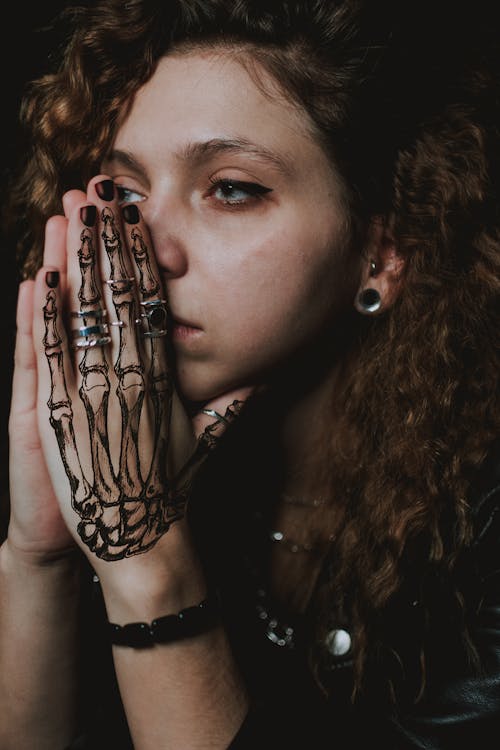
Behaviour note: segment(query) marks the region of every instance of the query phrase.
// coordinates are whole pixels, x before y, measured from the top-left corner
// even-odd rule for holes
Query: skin
[[[365,248],[346,251],[347,218],[340,178],[317,140],[314,124],[304,110],[288,100],[265,71],[259,69],[259,87],[231,53],[198,50],[171,54],[160,61],[154,76],[138,93],[118,132],[109,157],[103,162],[103,170],[116,180],[123,201],[138,204],[150,231],[158,263],[173,314],[200,327],[173,332],[179,387],[186,398],[199,402],[238,386],[265,383],[267,375],[324,330],[330,337],[338,321],[356,304],[357,293],[368,287],[376,289],[383,299],[378,315],[392,305],[399,291],[402,266],[389,225],[376,216],[370,225]],[[334,363],[314,391],[309,391],[290,406],[283,435],[288,466],[298,466],[315,438],[310,428],[330,397]],[[213,139],[240,139],[272,152],[286,168],[286,173],[246,148],[212,150],[195,161],[183,156],[188,145]],[[220,180],[238,180],[263,186],[270,191],[257,198],[241,189],[225,189],[212,183]],[[378,268],[374,277],[369,270],[372,259]],[[302,489],[292,477],[294,492]]]
[[[346,223],[339,180],[313,136],[309,117],[280,95],[270,99],[231,56],[198,52],[164,58],[153,77],[138,93],[116,136],[112,155],[103,164],[103,173],[92,179],[86,192],[70,191],[64,196],[64,214],[48,220],[43,265],[36,279],[20,285],[19,320],[32,310],[33,320],[19,325],[10,426],[16,456],[11,465],[12,512],[8,538],[0,550],[0,656],[12,677],[7,685],[0,681],[0,700],[10,719],[0,735],[1,748],[51,748],[67,744],[74,734],[75,654],[77,588],[71,558],[77,542],[76,515],[69,504],[68,484],[48,417],[49,376],[43,342],[43,306],[47,298],[46,271],[60,271],[59,305],[66,295],[71,309],[78,308],[79,275],[75,251],[82,228],[78,218],[82,205],[103,206],[94,186],[110,176],[120,187],[121,203],[134,202],[141,208],[141,228],[149,232],[171,310],[178,323],[173,332],[178,384],[185,399],[204,402],[220,411],[236,396],[243,398],[275,368],[352,307],[357,291],[370,285],[383,295],[382,313],[397,295],[399,266],[392,238],[384,223],[373,222],[366,247],[349,256],[344,252]],[[247,695],[222,626],[201,637],[147,651],[113,648],[116,672],[135,747],[139,750],[161,747],[226,748],[248,709]],[[202,599],[207,591],[204,576],[186,524],[180,520],[147,553],[110,563],[100,561],[82,546],[99,575],[109,620],[123,624],[177,611]],[[334,371],[290,407],[282,438],[295,462],[307,451],[314,415],[324,409]],[[179,156],[187,144],[216,138],[246,139],[267,148],[289,165],[287,175],[253,153],[225,149],[195,160]],[[63,343],[68,389],[77,405],[80,375],[68,347]],[[221,179],[265,185],[261,198],[211,184]],[[173,443],[188,445],[186,415],[173,423]],[[78,442],[88,433],[85,412],[73,418]],[[148,435],[140,433],[145,453],[151,448]],[[26,702],[20,716],[16,695],[22,694]],[[85,473],[90,476],[88,455],[81,453]],[[118,436],[111,430],[112,453],[116,454]],[[370,259],[377,263],[376,277],[369,277]],[[194,420],[194,435],[207,424]],[[46,684],[58,685],[48,698]],[[17,654],[11,666],[6,653]]]
[[[306,115],[282,97],[272,99],[257,87],[243,67],[231,57],[200,53],[186,55],[178,54],[162,59],[154,76],[136,96],[131,112],[118,130],[111,157],[102,165],[120,187],[123,201],[136,201],[149,227],[173,315],[199,327],[194,331],[176,330],[174,339],[180,388],[187,398],[200,402],[237,386],[254,383],[311,338],[352,299],[359,274],[359,259],[351,261],[344,250],[345,223],[340,183],[319,145],[311,137],[312,124]],[[244,149],[206,154],[195,163],[182,155],[190,143],[239,138],[269,150],[289,164],[290,174],[279,173],[275,166]],[[257,197],[241,189],[225,190],[210,183],[219,180],[238,180],[263,186],[270,191]],[[127,166],[120,157],[124,152],[135,161]]]

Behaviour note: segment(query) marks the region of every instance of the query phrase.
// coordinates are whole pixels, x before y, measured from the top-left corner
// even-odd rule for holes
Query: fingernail
[[[126,222],[129,224],[136,224],[140,221],[139,211],[136,205],[132,204],[128,204],[130,205],[126,205],[122,208],[122,212]]]
[[[95,188],[98,195],[102,200],[108,201],[112,201],[114,197],[114,185],[113,181],[108,179],[95,184]]]
[[[96,206],[92,205],[84,206],[80,209],[80,216],[81,220],[85,226],[90,227],[94,226],[96,221],[97,214],[97,210]]]
[[[58,286],[59,280],[59,271],[48,271],[46,274],[46,283],[49,288],[55,288]]]

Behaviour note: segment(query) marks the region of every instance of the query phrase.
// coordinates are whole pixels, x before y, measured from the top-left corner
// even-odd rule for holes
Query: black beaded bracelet
[[[122,646],[127,646],[135,648],[147,648],[159,643],[167,643],[199,635],[210,630],[219,623],[219,608],[214,600],[207,598],[196,605],[183,609],[177,614],[168,615],[155,619],[150,624],[142,622],[129,623],[123,626],[108,622],[108,630],[111,643]]]

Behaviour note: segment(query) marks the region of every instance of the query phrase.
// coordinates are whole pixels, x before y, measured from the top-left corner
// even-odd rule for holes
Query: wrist
[[[220,624],[219,599],[213,594],[199,602],[183,609],[177,613],[173,613],[156,618],[150,622],[137,622],[121,625],[114,623],[108,622],[108,634],[111,642],[115,645],[137,648],[150,648],[156,644],[166,644],[202,635],[210,631]]]
[[[63,611],[68,620],[72,605],[79,601],[82,572],[80,561],[76,557],[48,560],[44,556],[41,560],[38,555],[27,554],[25,550],[19,550],[6,539],[0,547],[0,588],[5,599],[17,602],[16,607],[26,607],[28,612],[37,612],[34,621],[49,609],[55,613]]]
[[[94,567],[100,583],[109,620],[119,623],[125,622],[151,620],[164,614],[179,611],[207,597],[207,585],[201,564],[195,550],[187,523],[183,520],[173,525],[153,548],[143,553],[119,561],[101,562]]]
[[[79,572],[79,551],[75,546],[63,551],[41,551],[18,543],[9,535],[0,546],[0,566],[2,570],[18,572],[25,571],[29,574],[34,574],[62,576],[70,576],[74,578],[76,572]]]

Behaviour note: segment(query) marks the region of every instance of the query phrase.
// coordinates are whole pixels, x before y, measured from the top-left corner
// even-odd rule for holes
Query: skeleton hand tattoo
[[[61,313],[54,290],[49,290],[43,310],[45,329],[43,343],[50,371],[51,394],[48,403],[50,418],[70,487],[72,507],[79,517],[77,531],[84,544],[102,560],[116,560],[147,551],[168,530],[172,523],[183,517],[194,472],[215,444],[214,425],[210,425],[200,437],[193,453],[173,481],[167,477],[167,456],[173,390],[162,338],[166,332],[167,319],[166,304],[161,297],[161,283],[154,270],[155,264],[139,227],[134,226],[130,235],[131,254],[137,269],[138,285],[130,268],[113,211],[106,207],[101,213],[101,236],[111,269],[109,281],[119,338],[118,352],[114,365],[116,392],[121,412],[121,436],[118,468],[114,468],[111,457],[108,430],[108,406],[110,398],[110,371],[105,346],[110,340],[103,295],[97,282],[96,233],[87,227],[81,231],[78,258],[82,282],[78,294],[80,309],[71,314],[78,319],[76,348],[82,348],[83,356],[78,367],[81,377],[79,395],[85,409],[89,429],[92,476],[86,476],[80,459],[73,423],[72,403],[65,380],[63,340],[58,329]],[[141,416],[146,398],[152,407],[151,448],[141,452],[139,442]],[[236,400],[226,411],[225,417],[230,423],[240,408]],[[148,346],[146,371],[141,351]],[[148,465],[142,466],[146,454]]]

